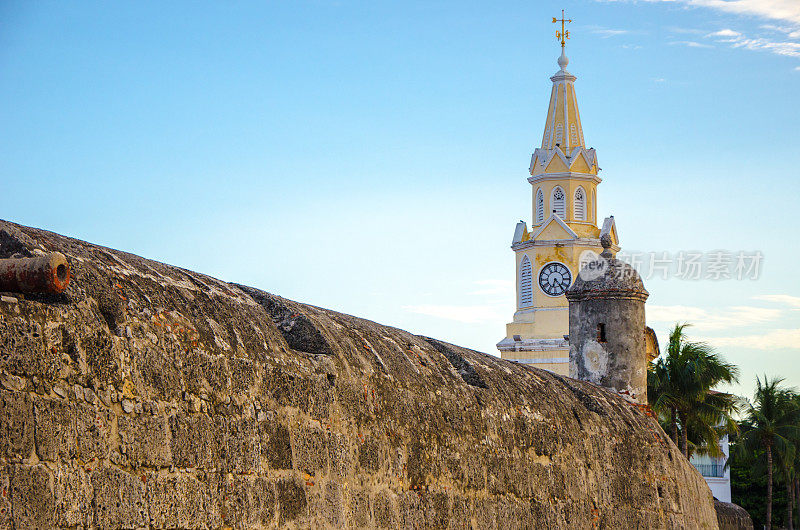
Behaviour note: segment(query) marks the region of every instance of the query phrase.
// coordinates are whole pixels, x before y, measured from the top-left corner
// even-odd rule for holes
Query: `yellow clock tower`
[[[530,231],[523,220],[517,224],[511,247],[516,257],[516,310],[512,322],[507,325],[507,336],[497,344],[502,358],[532,365],[569,376],[569,347],[565,338],[569,328],[567,299],[564,294],[579,272],[581,255],[586,251],[601,253],[600,235],[608,232],[612,241],[612,251],[620,250],[613,216],[606,218],[600,227],[597,220],[596,202],[597,186],[601,182],[595,148],[586,148],[574,85],[576,77],[566,70],[569,61],[565,55],[563,23],[570,20],[554,20],[562,23],[562,31],[556,35],[561,39],[562,52],[558,62],[560,70],[551,77],[552,87],[541,146],[535,149],[530,164],[528,181],[532,187],[532,225]]]

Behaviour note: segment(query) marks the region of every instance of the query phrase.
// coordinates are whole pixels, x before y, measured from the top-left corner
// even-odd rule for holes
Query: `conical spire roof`
[[[553,83],[541,147],[543,149],[549,150],[558,147],[568,156],[575,147],[585,147],[583,133],[574,85],[576,77],[565,69],[569,62],[562,47],[562,53],[558,60],[560,70],[550,78]]]
[[[586,148],[574,84],[577,78],[566,69],[569,61],[562,46],[561,55],[558,60],[559,70],[551,77],[552,87],[541,146],[536,148],[532,156],[530,168],[530,182],[548,175],[568,172],[576,174],[592,175],[599,180],[596,154],[593,148]]]

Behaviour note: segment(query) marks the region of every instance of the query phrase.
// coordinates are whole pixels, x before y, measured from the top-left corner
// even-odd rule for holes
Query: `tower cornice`
[[[599,176],[589,173],[567,172],[559,172],[557,173],[542,173],[528,177],[528,182],[532,184],[540,182],[562,180],[567,179],[585,181],[590,181],[598,184],[603,181]]]

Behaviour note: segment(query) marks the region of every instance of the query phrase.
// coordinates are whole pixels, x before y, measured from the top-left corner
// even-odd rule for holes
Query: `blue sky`
[[[558,49],[551,20],[563,7],[572,19],[569,70],[575,74],[586,142],[597,149],[604,181],[599,187],[599,215],[614,214],[625,251],[762,251],[764,259],[758,280],[649,280],[648,319],[663,342],[674,320],[691,320],[693,337],[709,340],[744,372],[737,391],[749,393],[756,373],[779,375],[800,386],[800,287],[796,238],[800,147],[800,4],[794,0],[690,0],[624,2],[316,2],[2,2],[0,16],[0,218],[55,231],[467,346],[491,353],[514,309],[514,259],[509,246],[516,220],[530,218],[530,187],[526,180],[530,154],[540,140]]]

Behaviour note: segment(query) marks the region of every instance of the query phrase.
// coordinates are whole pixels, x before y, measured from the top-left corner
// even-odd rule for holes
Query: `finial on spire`
[[[561,22],[561,31],[556,30],[556,36],[557,40],[560,40],[562,50],[565,46],[565,40],[570,38],[568,30],[565,30],[565,23],[571,23],[573,19],[565,19],[565,10],[562,10],[562,17],[560,20],[553,16],[552,22],[554,23]],[[562,58],[564,55],[562,51],[562,53]]]

